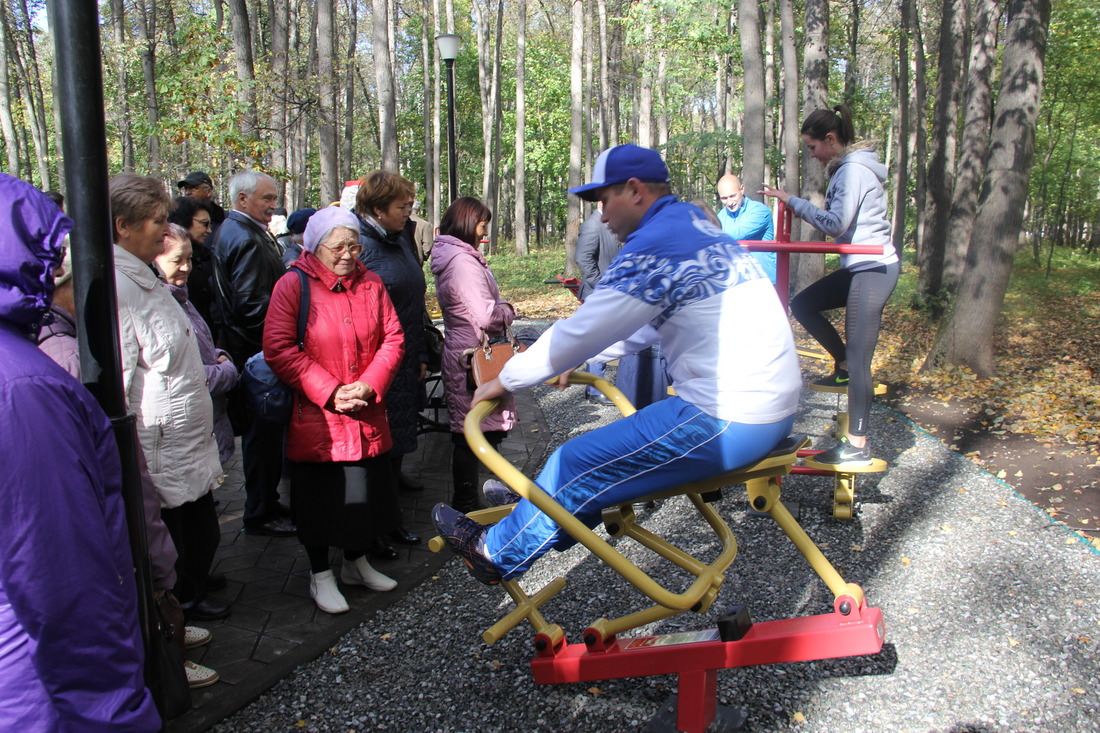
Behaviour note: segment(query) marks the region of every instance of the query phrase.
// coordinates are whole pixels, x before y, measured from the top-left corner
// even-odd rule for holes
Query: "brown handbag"
[[[497,378],[507,361],[516,354],[526,350],[526,345],[520,343],[516,338],[510,327],[506,327],[505,332],[507,341],[497,343],[490,343],[487,333],[483,331],[481,345],[467,351],[468,365],[473,383],[477,387]]]

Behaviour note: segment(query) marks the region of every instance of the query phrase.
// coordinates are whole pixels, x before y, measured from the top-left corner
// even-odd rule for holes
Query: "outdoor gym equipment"
[[[582,643],[568,643],[562,626],[547,621],[539,608],[567,585],[561,576],[530,595],[514,580],[500,582],[517,607],[482,633],[484,642],[493,643],[526,619],[535,630],[535,655],[530,668],[539,685],[669,674],[679,675],[676,731],[703,733],[714,721],[732,723],[736,714],[717,705],[717,670],[736,667],[873,654],[880,652],[885,632],[881,609],[868,606],[861,587],[844,580],[781,502],[779,478],[788,473],[810,440],[794,435],[756,464],[703,481],[684,485],[633,500],[637,502],[686,495],[715,534],[721,549],[710,563],[698,559],[638,524],[630,503],[604,509],[603,522],[611,537],[632,539],[682,569],[694,580],[679,593],[653,578],[581,522],[499,454],[484,437],[479,424],[498,406],[495,400],[475,404],[464,421],[467,441],[480,460],[512,489],[531,502],[654,604],[618,618],[597,618],[582,632]],[[711,608],[738,549],[732,530],[710,503],[721,496],[721,488],[744,484],[752,507],[771,516],[833,594],[833,613],[753,624],[746,608],[731,609],[714,628],[696,632],[634,637],[622,636],[631,630],[688,611],[701,614]],[[625,417],[636,412],[625,396],[608,381],[575,371],[570,383],[593,385],[613,401]],[[487,526],[500,520],[512,510],[511,505],[472,512],[467,516]],[[433,552],[446,547],[440,536],[428,543]]]
[[[866,245],[830,242],[790,242],[794,211],[779,200],[777,213],[778,227],[776,241],[742,240],[741,244],[751,251],[776,252],[776,290],[785,309],[788,305],[790,253],[882,254],[882,245]],[[793,466],[789,473],[799,475],[834,476],[833,517],[840,519],[851,519],[854,512],[856,474],[884,472],[888,464],[880,459],[873,459],[870,466],[838,466],[816,463],[812,458],[822,451],[803,449],[797,453],[803,464]],[[848,434],[848,413],[840,407],[840,395],[847,395],[847,387],[827,387],[810,384],[810,390],[837,393],[837,410],[834,417],[834,437],[839,437]],[[798,349],[799,355],[826,361],[830,357],[823,352]],[[886,386],[877,382],[874,387],[874,395],[886,394]]]

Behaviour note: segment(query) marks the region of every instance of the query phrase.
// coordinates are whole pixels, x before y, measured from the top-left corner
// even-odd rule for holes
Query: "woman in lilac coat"
[[[431,254],[431,271],[435,277],[437,298],[443,315],[445,335],[442,362],[443,381],[453,443],[452,466],[454,493],[452,504],[459,511],[468,512],[478,508],[477,490],[479,463],[465,440],[463,424],[471,405],[472,391],[468,386],[464,351],[480,345],[484,331],[491,339],[502,337],[516,316],[513,306],[500,297],[498,285],[478,247],[492,217],[490,210],[476,198],[462,197],[453,202],[443,215]],[[517,421],[514,400],[509,394],[501,406],[481,424],[489,443],[497,447]]]
[[[210,328],[190,299],[188,284],[190,274],[194,271],[192,241],[186,229],[176,224],[168,224],[170,234],[165,240],[165,251],[155,261],[171,293],[187,314],[193,325],[206,375],[207,385],[212,399],[214,418],[214,432],[221,463],[225,465],[234,453],[234,435],[226,409],[228,393],[236,386],[239,374],[228,353],[215,347]]]

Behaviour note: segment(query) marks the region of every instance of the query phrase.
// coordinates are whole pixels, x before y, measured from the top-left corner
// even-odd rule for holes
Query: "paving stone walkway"
[[[400,582],[396,590],[382,594],[358,587],[341,587],[352,610],[336,617],[320,611],[309,597],[309,563],[297,538],[274,538],[245,535],[241,520],[245,498],[239,448],[227,467],[228,478],[217,491],[222,536],[213,571],[227,575],[227,588],[214,595],[233,601],[232,615],[221,621],[197,624],[214,632],[211,644],[189,651],[188,658],[217,670],[220,682],[192,692],[193,710],[169,723],[169,733],[188,733],[205,730],[256,698],[300,665],[317,657],[370,615],[402,599],[452,557],[449,553],[433,554],[426,547],[431,534],[430,510],[438,501],[450,501],[450,432],[423,433],[417,452],[405,458],[403,471],[426,486],[422,492],[400,494],[405,527],[425,540],[415,547],[396,546],[402,557],[395,561],[371,561],[376,568]],[[531,476],[543,457],[550,435],[536,402],[528,391],[515,396],[522,421],[502,445],[500,453]],[[285,480],[280,492],[286,495],[290,490]],[[338,558],[333,551],[334,568]]]

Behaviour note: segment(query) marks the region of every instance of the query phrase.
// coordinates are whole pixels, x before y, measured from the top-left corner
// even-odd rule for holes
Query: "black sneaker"
[[[483,504],[488,507],[497,507],[510,505],[519,502],[522,498],[519,494],[502,482],[495,479],[487,479],[481,487],[481,499]]]
[[[843,438],[834,447],[816,455],[811,459],[816,463],[834,465],[870,466],[873,460],[871,455],[869,443],[862,448],[858,448],[849,443],[847,439]]]
[[[849,383],[849,375],[846,370],[836,369],[832,374],[819,378],[812,383],[817,386],[828,387],[847,387]]]
[[[432,509],[432,520],[435,527],[450,549],[464,561],[474,578],[487,585],[499,584],[503,578],[497,566],[482,553],[484,546],[484,538],[488,528],[443,503],[439,503]]]

